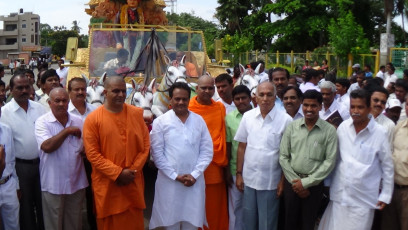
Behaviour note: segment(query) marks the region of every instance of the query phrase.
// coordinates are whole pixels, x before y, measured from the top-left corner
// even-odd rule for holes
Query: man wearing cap
[[[352,76],[355,77],[360,70],[360,64],[356,63],[352,66],[353,73]]]
[[[408,229],[408,207],[407,203],[408,191],[408,182],[406,178],[408,178],[408,167],[407,163],[408,149],[408,142],[406,141],[408,134],[408,119],[405,119],[397,124],[395,128],[393,140],[391,144],[393,151],[392,155],[394,166],[394,191],[392,197],[391,204],[385,207],[382,213],[382,229],[386,230],[393,229]],[[406,98],[404,103],[405,105],[405,111],[408,111],[408,105],[407,107],[408,98]]]
[[[398,121],[400,117],[401,112],[402,108],[401,103],[398,99],[391,98],[393,99],[389,99],[387,103],[385,115],[390,119],[396,124]]]

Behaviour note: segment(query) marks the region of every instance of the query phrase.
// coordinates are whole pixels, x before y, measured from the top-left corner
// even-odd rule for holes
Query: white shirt
[[[406,106],[406,102],[404,101],[401,106],[402,107],[400,115],[398,122],[405,121],[403,120],[407,119],[407,116],[405,108]]]
[[[390,143],[392,143],[394,130],[395,124],[394,122],[382,113],[380,113],[374,120],[379,124],[385,128],[386,129],[389,142]]]
[[[350,109],[350,98],[348,93],[346,93],[342,96],[341,97],[338,93],[339,98],[338,96],[337,101],[338,102],[341,104],[348,110]]]
[[[383,73],[380,69],[376,75],[376,77],[378,77],[382,79],[384,79],[384,71]]]
[[[260,83],[264,82],[269,81],[269,77],[267,73],[263,72],[259,74],[259,83]]]
[[[360,85],[359,87],[358,82],[354,82],[356,83],[351,84],[347,92],[347,94],[349,94],[353,91],[357,89],[360,89]]]
[[[4,186],[8,184],[12,184],[16,188],[12,189],[15,192],[18,188],[19,190],[18,182],[18,178],[15,169],[14,145],[12,137],[12,131],[9,126],[1,122],[0,123],[0,144],[1,144],[6,147],[5,148],[5,168],[2,174],[1,176],[0,174],[0,179],[4,179],[10,175],[12,175],[12,177],[6,184],[0,185],[0,186]],[[13,184],[12,180],[13,180],[18,183]],[[1,196],[3,195],[2,193]]]
[[[49,96],[46,94],[44,94],[40,99],[38,102],[39,103],[42,105],[43,105],[43,106],[47,113],[48,112],[51,110],[49,104],[48,105]]]
[[[293,118],[293,121],[300,119],[304,117],[303,108],[302,110],[302,106],[301,104],[298,110],[298,111]]]
[[[312,83],[311,82],[307,82],[305,83],[300,85],[299,88],[302,92],[303,93],[307,91],[308,90],[315,90],[319,92],[320,92],[320,88]]]
[[[222,98],[218,98],[220,99],[216,100],[222,102],[226,110],[226,114],[227,114],[235,110],[236,109],[237,109],[233,101],[231,104],[226,103]]]
[[[84,123],[86,116],[97,108],[96,106],[86,102],[85,101],[86,105],[86,109],[84,114],[81,114],[76,108],[73,104],[72,101],[70,101],[68,107],[68,112],[69,112],[82,118],[82,119]]]
[[[319,115],[321,119],[326,120],[331,114],[337,110],[344,121],[348,119],[350,116],[350,112],[341,104],[336,100],[334,99],[332,103],[328,109],[326,111],[323,104],[322,107],[321,111],[319,111]]]
[[[88,186],[88,183],[82,158],[81,152],[83,148],[82,139],[72,135],[69,135],[58,149],[50,153],[46,153],[41,150],[41,145],[45,141],[61,132],[65,128],[74,126],[82,129],[83,123],[81,118],[72,114],[69,114],[68,122],[64,128],[56,118],[51,111],[38,118],[35,126],[35,134],[38,144],[38,149],[40,149],[40,172],[41,187],[42,191],[46,191],[53,194],[72,194],[79,190]]]
[[[202,227],[205,222],[205,184],[203,172],[211,162],[213,155],[213,146],[211,137],[205,122],[202,117],[190,111],[187,119],[184,124],[172,110],[171,110],[154,120],[152,130],[150,135],[152,155],[156,166],[159,170],[156,182],[154,201],[152,215],[150,222],[149,229],[153,229],[162,226],[169,226],[181,221],[186,221],[197,227]],[[190,187],[186,187],[179,182],[175,181],[176,177],[181,174],[190,174],[196,179],[196,183]]]
[[[62,84],[64,88],[66,87],[67,79],[67,77],[69,69],[68,67],[64,67],[63,69],[58,68],[57,70],[56,68],[56,71],[60,79],[60,83]]]
[[[16,103],[14,98],[8,103],[2,107],[2,112],[1,116],[0,121],[6,124],[11,128],[15,151],[14,155],[17,158],[29,160],[38,158],[39,156],[37,141],[34,133],[36,120],[41,116],[47,112],[42,105],[36,102],[28,100],[28,107],[27,112]]]
[[[391,82],[395,83],[398,78],[395,74],[389,75],[387,72],[384,76],[384,88],[388,88],[387,87]]]
[[[390,146],[387,140],[388,137],[385,129],[374,121],[371,116],[369,123],[366,127],[357,134],[354,127],[352,118],[345,121],[340,125],[337,131],[339,142],[339,149],[340,153],[337,167],[335,168],[334,175],[330,191],[331,200],[338,202],[344,206],[354,206],[375,209],[378,201],[390,203],[394,184],[393,176],[394,174],[393,163],[391,155]],[[380,183],[382,180],[382,189],[380,194]]]
[[[256,190],[276,190],[281,176],[281,168],[279,162],[279,154],[280,142],[284,131],[288,124],[292,122],[292,118],[283,110],[278,109],[275,105],[265,118],[262,117],[259,107],[252,109],[244,114],[235,136],[234,140],[240,142],[247,143],[244,159],[243,176],[245,185]]]

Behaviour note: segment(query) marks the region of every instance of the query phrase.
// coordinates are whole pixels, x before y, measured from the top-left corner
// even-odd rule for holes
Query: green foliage
[[[347,12],[343,13],[344,17],[340,17],[336,20],[331,18],[331,21],[328,30],[329,28],[330,45],[334,47],[334,51],[338,56],[346,57],[350,53],[354,55],[362,53],[369,53],[369,40],[365,36],[363,29],[358,23],[356,23],[352,14],[350,10]]]
[[[234,54],[234,58],[233,63],[238,63],[239,61],[239,54],[249,50],[253,49],[253,39],[250,37],[236,33],[232,36],[227,34],[223,39],[223,48],[227,53],[231,53]]]
[[[67,41],[68,37],[78,37],[78,48],[84,48],[88,47],[88,35],[79,35],[78,33],[79,27],[75,27],[75,23],[72,30],[68,30],[63,26],[51,28],[48,24],[40,24],[41,40],[41,46],[52,46],[52,54],[59,56],[64,56],[66,51]]]
[[[213,58],[214,54],[214,39],[219,38],[221,31],[217,26],[217,25],[211,22],[198,17],[191,14],[185,13],[178,14],[174,13],[173,14],[167,13],[167,17],[170,25],[175,25],[185,27],[189,27],[193,30],[199,30],[203,31],[208,55]]]

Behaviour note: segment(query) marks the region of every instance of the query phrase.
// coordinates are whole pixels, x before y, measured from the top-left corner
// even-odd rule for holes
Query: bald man
[[[63,229],[82,230],[82,214],[81,210],[86,188],[88,184],[82,158],[82,154],[83,149],[81,136],[83,123],[81,118],[67,112],[68,108],[69,98],[68,94],[64,88],[53,88],[49,94],[50,98],[48,101],[51,111],[38,118],[35,124],[35,133],[40,153],[40,176],[42,192],[42,201],[45,229]]]
[[[206,212],[209,229],[228,229],[227,191],[224,176],[224,171],[228,163],[228,160],[226,152],[226,131],[224,118],[226,114],[224,105],[220,102],[215,102],[212,98],[215,92],[214,79],[209,76],[205,75],[199,78],[197,88],[197,95],[190,100],[189,109],[190,110],[202,116],[207,126],[213,141],[213,149],[214,153],[212,161],[204,173],[206,188]]]
[[[283,190],[283,179],[279,162],[279,149],[282,135],[286,127],[292,122],[292,118],[284,111],[275,106],[276,94],[276,88],[274,84],[270,82],[263,82],[257,86],[256,99],[258,107],[247,112],[243,116],[235,136],[234,140],[238,142],[237,159],[236,185],[239,190],[243,192],[243,218],[245,229],[277,229],[279,204],[279,199]]]
[[[139,108],[125,104],[126,92],[126,84],[122,77],[110,77],[105,82],[105,101],[104,105],[99,107],[88,115],[85,121],[83,132],[84,142],[87,158],[92,166],[92,183],[96,210],[97,226],[99,230],[118,229],[124,230],[129,229],[144,230],[143,211],[145,207],[144,194],[144,183],[142,169],[148,155],[150,146],[149,133],[143,119],[143,110]]]

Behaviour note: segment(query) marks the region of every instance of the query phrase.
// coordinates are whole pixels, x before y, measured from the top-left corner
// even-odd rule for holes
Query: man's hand
[[[122,49],[123,47],[121,43],[117,43],[116,45],[116,49]]]
[[[67,127],[66,130],[68,134],[68,135],[72,135],[78,137],[76,138],[81,138],[81,132],[80,128],[72,126],[73,127]]]
[[[379,207],[379,210],[383,210],[385,207],[386,205],[387,204],[381,201],[378,201],[377,205],[375,206]]]
[[[239,191],[242,192],[244,191],[244,182],[241,174],[237,174],[236,177],[236,186]]]
[[[304,190],[304,188],[302,184],[300,179],[294,179],[292,182],[292,189],[297,193]]]
[[[0,145],[0,178],[4,170],[6,165],[5,160],[5,149],[3,145]]]
[[[196,180],[191,174],[185,174],[184,177],[184,186],[189,187],[195,184]]]
[[[284,188],[284,179],[281,179],[279,183],[278,182],[277,193],[277,197],[280,198],[282,196]]]
[[[307,189],[305,189],[301,191],[296,194],[301,198],[305,198],[309,196],[310,195],[310,191]]]
[[[226,184],[229,188],[233,186],[234,182],[233,181],[233,177],[230,170],[230,167],[225,167],[224,170],[224,175],[226,183]]]
[[[138,170],[125,169],[124,168],[118,177],[115,182],[117,185],[122,186],[130,184],[135,178],[135,174],[137,171]]]

